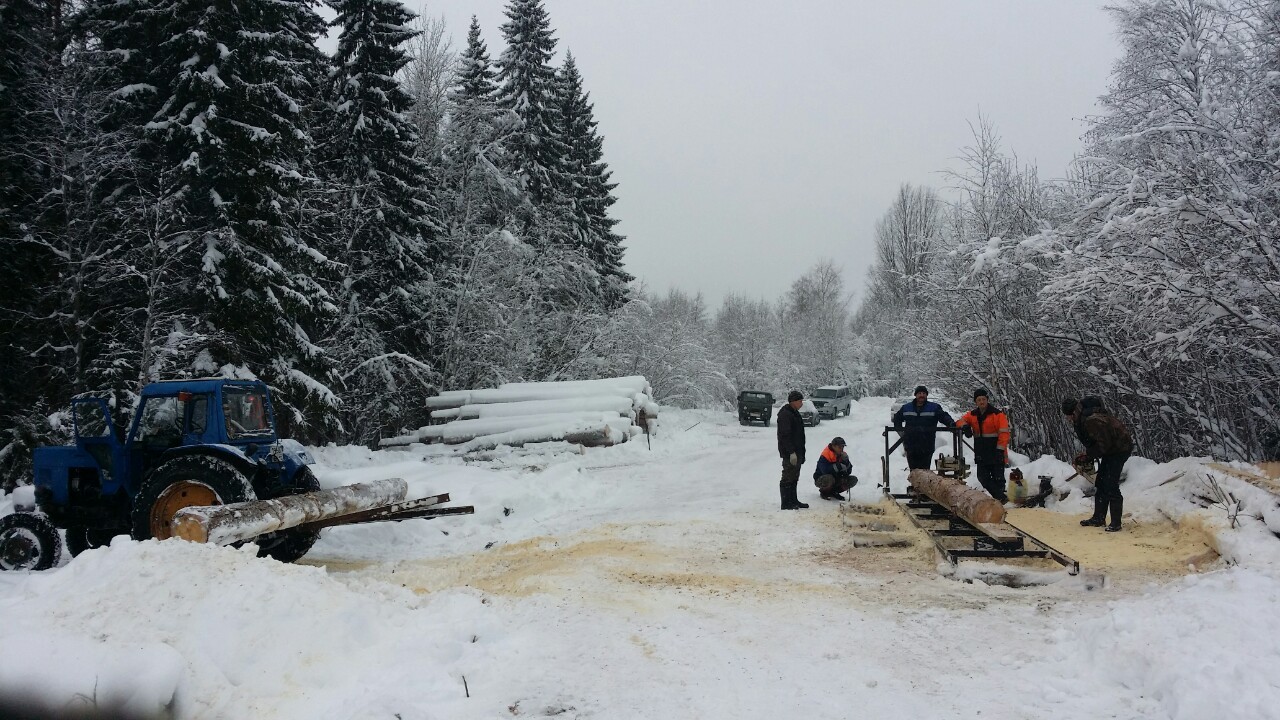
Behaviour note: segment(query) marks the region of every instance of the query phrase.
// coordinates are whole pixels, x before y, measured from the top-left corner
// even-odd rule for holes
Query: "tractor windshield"
[[[257,389],[225,387],[223,391],[223,408],[228,439],[234,439],[252,436],[268,436],[274,434],[268,418],[265,394]]]

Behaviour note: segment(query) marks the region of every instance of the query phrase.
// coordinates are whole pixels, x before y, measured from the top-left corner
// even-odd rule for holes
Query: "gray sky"
[[[873,229],[901,182],[944,186],[941,174],[970,140],[968,125],[980,112],[996,124],[1008,148],[1039,165],[1042,177],[1060,177],[1079,148],[1084,116],[1092,114],[1119,51],[1110,19],[1096,0],[797,0],[787,3],[752,0],[544,0],[562,53],[567,46],[576,58],[605,140],[605,157],[619,185],[613,213],[626,240],[626,267],[652,290],[664,293],[669,286],[703,293],[713,308],[730,292],[774,299],[815,262],[830,257],[843,266],[848,284],[860,294],[873,250]],[[464,45],[470,15],[477,15],[493,58],[501,53],[504,0],[437,0],[418,6],[406,3],[428,17],[444,17],[457,49]]]

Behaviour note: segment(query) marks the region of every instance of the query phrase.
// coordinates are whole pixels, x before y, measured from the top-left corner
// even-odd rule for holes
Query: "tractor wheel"
[[[67,528],[65,546],[73,558],[86,550],[106,546],[117,533],[113,531],[76,525],[73,525]]]
[[[193,455],[176,458],[165,463],[144,480],[134,500],[132,514],[132,536],[138,540],[154,538],[163,540],[172,537],[171,521],[177,512],[186,507],[228,504],[256,500],[256,495],[248,478],[230,463],[219,458],[205,455]]]
[[[46,570],[56,565],[60,557],[62,544],[57,528],[43,515],[26,512],[18,512],[0,518],[0,571],[23,570]]]
[[[295,528],[261,535],[255,541],[258,545],[258,556],[271,558],[284,563],[291,563],[303,557],[319,539],[320,530]],[[300,494],[322,490],[313,473],[304,466],[296,474],[293,494]]]

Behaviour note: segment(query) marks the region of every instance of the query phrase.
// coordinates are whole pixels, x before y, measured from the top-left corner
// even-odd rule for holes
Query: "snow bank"
[[[1280,648],[1274,640],[1280,635],[1280,579],[1257,571],[1238,568],[1204,575],[1193,575],[1138,597],[1114,602],[1093,618],[1058,628],[1044,661],[1018,671],[1024,673],[1069,665],[1080,668],[1086,677],[1053,681],[1062,692],[1079,693],[1083,684],[1089,693],[1145,696],[1158,704],[1162,716],[1177,720],[1199,720],[1212,717],[1273,718],[1280,716]]]
[[[138,543],[117,540],[111,547],[87,551],[61,570],[4,578],[15,585],[0,595],[0,643],[5,655],[22,661],[0,663],[0,692],[11,696],[34,691],[52,707],[63,708],[97,697],[98,705],[180,717],[450,717],[436,707],[440,698],[460,696],[459,681],[445,670],[470,640],[456,619],[475,612],[480,600],[448,593],[435,602],[441,614],[414,612],[424,603],[410,591],[376,582],[363,582],[358,592],[327,576],[323,569],[283,564],[254,557],[254,545],[238,550],[175,541]]]

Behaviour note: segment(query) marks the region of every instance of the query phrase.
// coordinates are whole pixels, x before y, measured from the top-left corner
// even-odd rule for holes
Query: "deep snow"
[[[852,415],[808,429],[810,450],[801,486],[809,511],[779,512],[774,428],[740,427],[732,413],[663,409],[661,429],[649,450],[642,441],[573,453],[560,446],[523,452],[494,451],[470,461],[444,448],[375,452],[351,447],[314,449],[317,476],[326,488],[379,477],[403,477],[413,497],[449,491],[455,504],[475,504],[476,515],[328,530],[302,565],[282,565],[241,550],[169,542],[115,542],[49,572],[0,574],[0,645],[7,660],[0,664],[0,690],[24,690],[58,706],[90,703],[168,712],[180,718],[494,718],[498,717],[637,718],[1129,718],[1280,717],[1280,545],[1260,518],[1275,506],[1274,498],[1244,483],[1220,479],[1246,505],[1241,528],[1219,532],[1217,545],[1229,560],[1198,576],[1112,572],[1106,589],[1087,591],[1078,581],[1018,589],[946,580],[922,549],[855,548],[832,503],[820,501],[808,475],[824,440],[845,436],[860,479],[854,500],[874,503],[888,399],[855,402]],[[1190,502],[1204,488],[1205,469],[1194,459],[1161,465],[1135,459],[1124,487],[1134,523],[1189,517],[1225,528],[1225,512]],[[1059,460],[1026,462],[1028,476],[1071,473]],[[1054,509],[1083,515],[1085,501],[1074,493]],[[891,463],[896,484],[906,481],[901,457]]]

